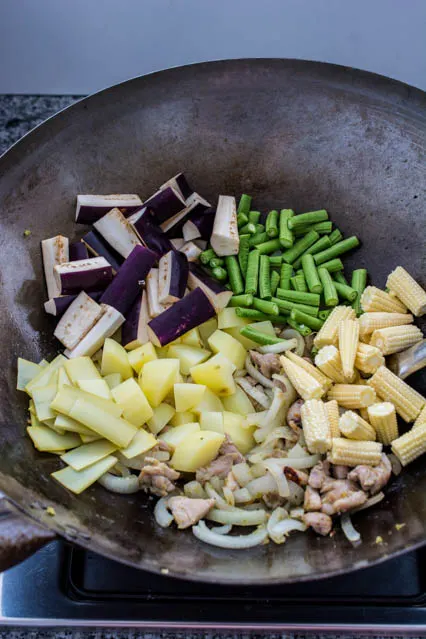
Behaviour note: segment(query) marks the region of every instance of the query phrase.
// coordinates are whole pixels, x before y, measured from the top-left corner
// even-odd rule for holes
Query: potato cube
[[[153,415],[153,411],[143,391],[135,380],[132,378],[123,382],[119,385],[112,389],[111,393],[115,401],[123,410],[123,418],[136,426],[140,427],[148,421]]]
[[[204,349],[194,347],[181,344],[179,345],[169,346],[168,353],[169,357],[176,358],[180,361],[180,372],[184,375],[189,375],[190,368],[207,360],[210,356],[211,352]]]
[[[111,399],[111,392],[107,383],[104,379],[89,380],[85,380],[81,379],[83,380],[78,380],[77,384],[80,389],[97,396],[106,399]]]
[[[107,338],[104,343],[102,354],[101,371],[102,376],[103,376],[113,373],[120,373],[124,381],[133,377],[132,367],[130,365],[127,351],[117,342],[113,339]]]
[[[201,414],[203,412],[222,412],[224,409],[222,402],[208,387],[205,387],[205,391],[201,401],[198,405],[193,408],[193,412],[197,414]]]
[[[184,412],[180,413],[176,412],[170,420],[170,426],[178,426],[189,423],[193,423],[197,421],[197,415],[192,412]]]
[[[226,411],[223,413],[224,425],[224,432],[229,435],[235,445],[242,454],[247,454],[255,445],[253,434],[257,427],[253,426],[248,428],[243,428],[244,417],[231,412]]]
[[[135,371],[139,373],[146,362],[151,361],[157,359],[157,354],[155,348],[151,342],[147,342],[147,343],[129,352],[128,353],[128,359],[130,364]]]
[[[233,377],[233,373],[235,370],[235,365],[222,354],[218,353],[207,361],[191,368],[190,373],[194,382],[198,384],[204,384],[219,396],[228,396],[234,394],[235,390],[235,383]]]
[[[199,468],[209,464],[217,455],[220,447],[224,440],[224,435],[210,431],[199,431],[189,435],[176,447],[170,463],[172,467],[179,471],[188,472],[194,472]]]
[[[245,416],[250,413],[254,413],[255,409],[249,398],[242,388],[236,386],[235,394],[228,397],[224,397],[222,401],[224,409],[230,412]]]
[[[231,307],[225,307],[218,315],[218,328],[222,330],[235,327],[242,328],[247,325],[251,323],[251,319],[239,317],[236,313],[235,308]]]
[[[159,406],[153,409],[153,416],[147,421],[147,425],[150,431],[155,435],[159,433],[169,422],[175,414],[175,410],[170,404],[162,403]],[[192,421],[192,413],[191,415],[191,419],[185,421]]]
[[[211,349],[214,353],[220,353],[233,363],[237,369],[243,369],[247,353],[245,349],[240,342],[221,330],[218,330],[209,337],[208,342]]]
[[[191,346],[193,347],[202,348],[202,344],[199,331],[197,327],[192,329],[186,333],[181,337],[181,343],[185,345]]]
[[[198,384],[182,383],[174,383],[174,398],[176,411],[181,412],[190,411],[201,402],[206,388],[206,386]]]
[[[173,388],[179,369],[179,359],[159,359],[148,362],[143,366],[139,379],[139,383],[149,402],[152,407],[157,407],[166,397]]]
[[[94,363],[90,357],[85,356],[65,360],[64,367],[69,378],[75,386],[79,380],[98,380],[102,378]]]
[[[224,421],[222,412],[202,412],[200,416],[200,424],[201,430],[211,431],[223,434],[224,432]]]
[[[193,423],[188,423],[177,426],[169,430],[165,433],[159,435],[159,439],[167,443],[175,448],[190,435],[200,430],[200,426],[198,422],[191,422]]]

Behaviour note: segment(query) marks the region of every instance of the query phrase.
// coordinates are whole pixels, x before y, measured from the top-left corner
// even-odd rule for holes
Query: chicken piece
[[[334,478],[339,480],[348,478],[349,469],[349,466],[339,465],[334,465],[331,467],[331,471]]]
[[[337,480],[329,479],[322,485],[322,512],[328,515],[337,513],[346,512],[364,504],[367,499],[367,495],[362,491],[360,491],[355,483],[349,480]]]
[[[179,529],[185,529],[195,524],[206,515],[215,504],[215,499],[199,499],[180,496],[170,497],[168,501],[168,506],[171,511]]]
[[[273,386],[279,388],[282,392],[286,393],[287,391],[287,386],[281,379],[275,378],[273,380]]]
[[[386,454],[382,454],[382,456],[380,464],[374,467],[363,465],[358,465],[349,473],[348,478],[359,483],[363,491],[369,492],[373,495],[381,491],[383,487],[387,484],[391,476],[392,469],[391,464]]]
[[[251,349],[250,354],[253,364],[258,367],[261,373],[266,377],[270,379],[272,378],[272,374],[281,372],[281,366],[278,355],[271,353],[263,354]]]
[[[176,487],[174,483],[181,476],[178,472],[171,468],[165,462],[159,462],[157,459],[150,457],[145,458],[146,465],[143,466],[139,476],[139,484],[141,489],[154,495],[161,497],[163,497],[172,492]]]
[[[300,431],[302,425],[301,414],[300,410],[305,400],[298,399],[291,405],[287,413],[286,419],[288,426],[294,430],[296,428]]]
[[[244,462],[245,458],[240,452],[233,442],[229,435],[225,433],[225,438],[219,450],[219,455],[226,455],[230,454],[233,455],[234,462],[235,464]]]
[[[208,481],[213,477],[217,477],[221,479],[225,479],[229,473],[234,463],[235,458],[233,453],[221,455],[212,461],[208,466],[199,468],[196,472],[196,480],[202,484]]]
[[[303,515],[303,521],[307,526],[312,528],[317,534],[324,536],[328,535],[331,532],[333,523],[331,517],[326,514],[318,512],[310,512]]]
[[[298,470],[288,466],[285,466],[283,470],[285,477],[300,486],[307,486],[309,478],[308,474],[300,470]]]
[[[304,500],[304,509],[306,512],[313,511],[320,511],[322,506],[321,496],[320,496],[319,492],[310,486],[307,486],[305,491]]]
[[[321,491],[323,495],[323,501],[332,502],[338,499],[342,496],[345,496],[350,493],[359,490],[358,486],[353,482],[349,480],[339,480],[331,478],[326,478],[326,479],[322,486]]]
[[[334,502],[334,509],[335,513],[343,513],[359,507],[365,504],[367,500],[367,495],[362,491],[357,491],[352,493],[345,497],[340,498]]]
[[[330,464],[326,461],[322,461],[317,464],[311,469],[308,482],[311,487],[315,489],[321,489],[325,481],[329,476],[329,470]]]

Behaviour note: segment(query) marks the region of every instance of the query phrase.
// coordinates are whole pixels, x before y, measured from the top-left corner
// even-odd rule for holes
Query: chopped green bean
[[[329,236],[330,242],[332,246],[343,239],[343,236],[341,232],[338,228],[335,228]]]
[[[301,324],[290,318],[287,321],[288,325],[298,331],[301,335],[305,337],[311,334],[312,332],[311,328],[303,324]]]
[[[241,272],[244,278],[245,278],[247,267],[249,251],[250,251],[249,241],[250,235],[240,235],[240,239],[238,256],[238,260]]]
[[[314,330],[318,330],[323,326],[323,321],[319,319],[298,310],[294,309],[291,312],[291,318],[300,324],[304,324]]]
[[[340,283],[335,281],[335,287],[338,294],[341,299],[347,300],[350,302],[354,302],[358,295],[357,291],[351,287]]]
[[[326,268],[330,273],[334,273],[334,272],[343,270],[344,267],[342,262],[340,258],[335,258],[331,260],[323,263],[321,265],[322,268]]]
[[[201,263],[205,265],[209,264],[210,260],[218,256],[216,255],[215,251],[211,248],[200,253],[199,260],[200,258]]]
[[[250,308],[237,307],[235,310],[238,317],[242,317],[250,319],[254,321],[259,321],[268,320],[276,324],[287,324],[287,317],[278,315],[279,316],[269,315],[261,312],[254,309]]]
[[[257,245],[257,249],[260,253],[261,255],[263,254],[267,254],[272,253],[280,248],[280,241],[277,237],[277,239],[273,239],[265,242],[261,244]]]
[[[246,194],[242,194],[239,203],[237,212],[240,213],[248,214],[250,210],[252,199],[252,197]]]
[[[270,280],[271,294],[273,297],[275,294],[277,289],[280,282],[280,276],[278,272],[276,271],[272,271]]]
[[[336,243],[328,249],[316,254],[314,258],[316,264],[319,265],[332,259],[337,257],[346,252],[358,246],[360,242],[356,236],[351,236],[351,237]]]
[[[256,225],[252,223],[249,222],[239,229],[239,233],[244,234],[255,235],[256,233]]]
[[[319,311],[318,318],[324,321],[325,321],[331,313],[332,311],[332,309],[326,309]]]
[[[332,272],[332,276],[334,281],[344,285],[349,286],[349,284],[347,280],[344,275],[343,270],[338,270],[340,271]],[[325,266],[326,265],[321,265],[321,268]]]
[[[287,300],[312,306],[319,306],[320,302],[320,295],[311,293],[302,292],[287,290],[283,290],[282,288],[278,288],[277,293],[278,298]]]
[[[240,211],[237,215],[237,223],[238,229],[239,229],[244,226],[248,223],[248,217],[245,213],[241,212]]]
[[[279,288],[283,289],[284,290],[289,290],[290,288],[290,280],[292,276],[293,271],[293,267],[290,264],[284,263],[281,265],[280,276],[280,281]]]
[[[302,228],[308,225],[328,220],[328,214],[326,210],[322,209],[323,210],[314,211],[294,216],[288,222],[288,226],[291,231],[297,228]]]
[[[321,237],[310,247],[306,250],[302,256],[297,259],[293,264],[294,269],[299,269],[303,255],[310,254],[313,255],[325,249],[330,248],[331,244],[329,238],[330,237],[326,235]]]
[[[259,294],[261,299],[270,299],[272,295],[271,294],[271,281],[270,266],[269,257],[266,255],[261,255],[259,265]]]
[[[336,306],[338,303],[338,295],[335,287],[334,282],[328,270],[322,267],[318,268],[318,274],[322,284],[324,293],[324,298],[326,306]]]
[[[303,274],[300,274],[293,277],[292,277],[290,281],[292,286],[295,291],[303,292],[307,292],[308,290],[307,284],[305,278]]]
[[[280,213],[279,224],[279,238],[281,247],[288,249],[293,246],[294,241],[294,237],[293,232],[289,229],[288,224],[288,220],[294,216],[294,211],[290,209],[282,209]]]
[[[244,290],[244,284],[239,265],[238,260],[236,256],[225,256],[225,262],[227,271],[232,292],[237,295],[242,294]]]
[[[242,294],[240,295],[233,295],[228,305],[232,307],[248,307],[252,306],[253,302],[253,295],[249,294]]]
[[[249,253],[248,257],[248,261],[246,275],[245,289],[245,293],[247,293],[255,295],[257,291],[258,287],[258,280],[259,268],[260,254],[258,250],[254,250]]]
[[[286,341],[278,337],[274,337],[266,333],[264,333],[253,328],[249,325],[240,329],[240,334],[245,337],[259,344],[266,345],[271,345],[281,343]]]
[[[249,220],[249,222],[255,224],[255,225],[259,223],[259,221],[261,213],[258,211],[256,211],[250,210],[248,214]]]
[[[295,237],[297,238],[306,234],[310,231],[314,230],[320,235],[325,235],[331,233],[332,229],[332,221],[323,221],[325,222],[320,222],[295,229],[293,232]]]
[[[278,224],[278,210],[271,210],[268,215],[266,221],[265,228],[266,232],[270,238],[274,238],[278,237],[279,233]]]
[[[258,223],[256,225],[255,223],[256,229],[256,233],[261,233],[266,232],[266,228],[264,224]]]
[[[270,264],[271,268],[278,267],[280,267],[282,263],[282,256],[280,255],[273,255],[271,256],[270,257]]]
[[[211,268],[215,268],[219,266],[223,266],[225,262],[223,258],[215,257],[210,260],[209,265]]]
[[[317,347],[313,346],[311,349],[310,354],[311,358],[316,358],[314,357],[318,354],[319,350]]]
[[[362,294],[366,286],[367,280],[367,270],[364,268],[353,270],[351,281],[351,287],[357,291],[357,297],[352,304],[353,307],[357,315],[358,316],[362,314],[362,310],[360,300]]]
[[[279,310],[278,305],[270,301],[265,300],[254,297],[253,304],[253,308],[259,311],[269,315],[279,315]]]
[[[261,233],[257,233],[254,235],[250,237],[249,243],[250,247],[253,247],[265,242],[269,239],[265,231]]]
[[[309,233],[299,240],[289,249],[283,253],[283,260],[286,262],[291,264],[307,250],[311,246],[319,239],[319,234],[315,231],[310,231]]]
[[[311,293],[316,293],[321,294],[323,287],[317,271],[313,256],[305,253],[302,257],[302,266],[305,278],[308,288]]]
[[[320,308],[303,304],[299,304],[285,300],[273,297],[271,301],[276,303],[281,313],[286,313],[290,314],[293,309],[299,310],[315,317],[317,317],[319,313],[319,309]]]
[[[227,271],[222,267],[217,267],[211,270],[211,272],[212,276],[219,281],[223,281],[227,280],[228,276]]]

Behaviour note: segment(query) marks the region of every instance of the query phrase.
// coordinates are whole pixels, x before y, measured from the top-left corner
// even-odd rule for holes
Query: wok
[[[347,262],[349,268],[367,266],[376,284],[383,287],[387,273],[400,262],[425,285],[425,235],[426,205],[424,152],[426,145],[426,96],[421,91],[385,78],[344,67],[292,60],[236,60],[188,66],[140,77],[97,93],[56,115],[21,140],[0,159],[0,277],[0,343],[2,357],[0,391],[0,489],[32,522],[17,517],[0,519],[3,567],[16,561],[56,535],[114,559],[155,573],[166,567],[171,575],[202,581],[265,584],[313,579],[343,572],[378,562],[426,542],[426,474],[424,460],[410,466],[390,484],[383,503],[354,517],[364,543],[354,549],[338,530],[333,538],[319,538],[312,534],[295,534],[282,547],[271,544],[248,551],[225,551],[198,542],[191,533],[159,528],[152,517],[153,501],[142,494],[127,497],[112,494],[97,485],[78,497],[66,491],[48,476],[59,465],[56,457],[37,453],[25,435],[27,399],[15,391],[16,359],[18,355],[37,361],[58,351],[52,337],[53,323],[42,309],[45,297],[39,241],[59,232],[74,238],[78,230],[72,220],[76,193],[135,192],[146,198],[164,181],[182,169],[200,193],[214,201],[219,193],[250,193],[261,210],[290,207],[300,212],[325,207],[345,234],[359,234],[364,244]],[[425,374],[418,373],[409,379],[418,390],[425,389]],[[46,506],[53,506],[56,516],[48,515]]]

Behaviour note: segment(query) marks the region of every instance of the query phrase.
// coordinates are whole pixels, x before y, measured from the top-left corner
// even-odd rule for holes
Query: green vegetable
[[[319,350],[317,347],[313,346],[310,353],[311,357],[312,358],[313,358],[318,354]],[[327,311],[328,313],[332,311]]]
[[[311,293],[318,293],[318,294],[322,292],[323,287],[316,268],[313,256],[310,254],[304,254],[302,257],[302,266],[305,278],[308,288]]]
[[[285,248],[289,248],[293,246],[294,240],[293,232],[289,229],[288,224],[288,220],[294,216],[294,211],[290,209],[284,209],[280,211],[279,226],[279,238],[281,247]]]
[[[250,210],[248,214],[249,222],[255,224],[255,225],[259,223],[259,221],[261,213],[258,211],[256,211]]]
[[[300,266],[303,255],[309,254],[313,255],[325,249],[330,248],[331,244],[329,238],[330,237],[326,235],[319,238],[317,242],[316,242],[310,247],[306,250],[304,254],[300,257],[293,263],[293,267],[297,270]]]
[[[318,315],[319,319],[324,320],[324,321],[328,318],[332,311],[332,309],[330,309],[324,310],[326,309],[319,311]]]
[[[290,281],[292,286],[295,291],[303,292],[307,292],[309,290],[308,289],[305,278],[303,274],[300,274],[293,277],[292,277]]]
[[[31,234],[31,230],[27,229],[25,229],[23,233],[24,237],[29,237]]]
[[[323,222],[319,222],[315,224],[308,225],[304,227],[297,228],[294,232],[295,237],[299,237],[303,235],[312,230],[316,231],[319,235],[323,235],[331,233],[332,229],[332,221],[325,221]]]
[[[349,286],[335,281],[334,284],[339,297],[339,298],[353,302],[355,301],[358,295],[357,291],[353,288]]]
[[[269,315],[279,315],[279,310],[278,305],[273,302],[266,300],[261,299],[254,297],[253,302],[253,307],[254,309]]]
[[[291,310],[291,319],[299,323],[309,327],[314,330],[319,330],[322,326],[324,322],[321,320],[305,313],[296,309]]]
[[[247,215],[249,213],[251,205],[252,199],[252,197],[246,194],[242,194],[239,203],[237,213],[243,213]]]
[[[270,264],[271,268],[276,267],[280,267],[282,263],[282,257],[281,255],[277,255],[275,256],[270,256]]]
[[[328,215],[327,211],[323,209],[294,216],[288,222],[288,226],[291,231],[298,228],[302,228],[308,225],[328,220]]]
[[[290,288],[290,280],[292,276],[293,271],[293,267],[290,264],[284,263],[281,265],[280,276],[280,282],[279,287],[284,290],[289,290]]]
[[[352,271],[351,285],[353,289],[357,291],[357,297],[352,304],[353,307],[357,315],[358,316],[362,314],[362,310],[360,300],[362,294],[366,286],[367,280],[367,270],[363,268]]]
[[[281,343],[285,340],[275,337],[274,337],[266,333],[261,332],[253,328],[250,325],[240,329],[240,334],[245,337],[257,343],[264,345],[271,345]]]
[[[260,233],[257,233],[254,235],[250,237],[249,243],[250,247],[253,247],[265,242],[269,239],[265,231]]]
[[[206,265],[209,264],[210,260],[218,256],[216,255],[215,251],[211,248],[206,250],[201,253],[200,254],[199,258],[202,264]]]
[[[288,263],[292,264],[299,257],[311,246],[319,239],[319,234],[315,231],[309,231],[304,237],[299,240],[289,249],[283,253],[283,260]],[[317,254],[321,256],[321,253]]]
[[[267,234],[270,238],[274,238],[278,237],[279,233],[278,224],[278,210],[271,210],[268,215],[266,221],[265,229]]]
[[[330,242],[332,246],[343,239],[343,236],[341,232],[338,228],[335,228],[329,236]]]
[[[237,257],[235,256],[226,256],[225,261],[226,267],[232,292],[237,295],[243,293],[244,289],[244,285]]]
[[[217,268],[211,269],[211,276],[219,281],[223,281],[227,280],[228,276],[227,272],[224,268],[220,267],[215,267]]]
[[[277,293],[278,298],[287,300],[312,306],[319,306],[320,302],[320,295],[312,293],[302,292],[287,290],[281,289],[283,288],[278,288]]]
[[[248,261],[246,275],[245,289],[245,293],[256,294],[258,287],[258,280],[259,268],[260,254],[258,250],[254,250],[249,253],[248,257]]]
[[[254,309],[241,307],[235,308],[237,316],[250,319],[258,321],[268,320],[276,324],[286,324],[288,318],[285,316],[279,316],[269,315],[261,312]]]
[[[268,254],[272,253],[280,248],[280,240],[278,239],[273,239],[257,245],[257,248],[261,255],[264,254]]]
[[[341,269],[340,271],[334,272],[332,273],[332,277],[334,281],[345,285],[348,286],[349,286],[349,284],[344,275],[343,271]]]
[[[319,316],[319,309],[320,308],[303,304],[299,304],[285,300],[274,297],[270,300],[275,303],[276,303],[281,313],[286,313],[290,314],[293,309],[299,310],[315,317]]]
[[[245,213],[241,212],[237,214],[237,223],[238,229],[239,229],[248,223],[248,217]]]
[[[239,232],[242,234],[256,235],[256,225],[252,223],[249,222],[239,229]]]
[[[253,295],[249,294],[243,294],[239,295],[233,295],[228,305],[228,306],[233,307],[248,307],[252,306],[253,302]]]
[[[330,248],[323,251],[315,255],[314,258],[316,264],[319,265],[332,259],[337,257],[342,254],[358,246],[360,242],[356,236],[352,236],[337,243]]]
[[[338,295],[332,278],[328,270],[322,267],[318,268],[318,274],[322,284],[323,288],[325,304],[328,306],[336,306],[338,303]]]
[[[256,233],[261,233],[266,232],[266,230],[265,225],[258,223],[254,226],[256,226]]]
[[[312,332],[311,328],[303,324],[300,324],[294,320],[290,318],[287,321],[288,325],[295,329],[296,330],[303,336],[307,336],[311,334]]]
[[[273,271],[272,270],[270,279],[271,295],[274,296],[275,294],[277,289],[280,282],[280,276],[278,272],[277,271]]]
[[[330,273],[334,273],[334,272],[343,270],[343,264],[340,258],[336,258],[321,264],[321,268],[326,268]]]
[[[249,245],[249,241],[250,235],[240,235],[240,242],[239,247],[238,260],[241,272],[244,277],[247,270],[248,257],[250,248]]]
[[[213,258],[212,258],[209,263],[210,268],[215,268],[219,266],[223,266],[225,262],[226,261],[222,258],[217,257]]]
[[[260,255],[259,272],[259,294],[262,299],[271,299],[271,278],[269,257],[266,255]]]

